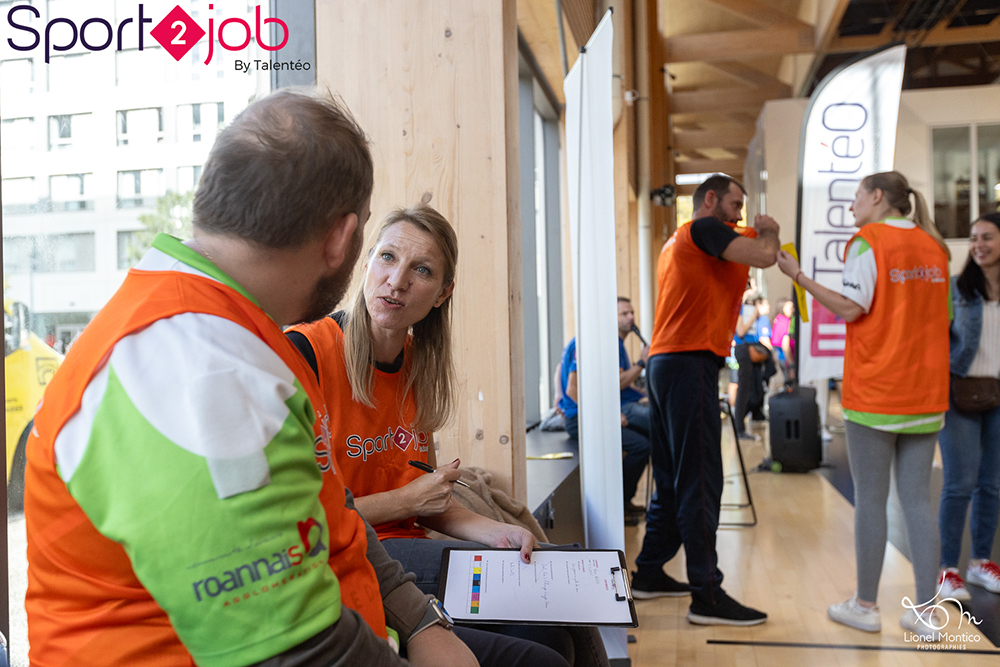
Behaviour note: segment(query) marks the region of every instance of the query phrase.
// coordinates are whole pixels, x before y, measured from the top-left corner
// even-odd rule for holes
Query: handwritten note
[[[619,551],[550,550],[533,552],[530,565],[521,561],[517,551],[485,550],[450,550],[447,565],[444,605],[455,620],[521,622],[546,622],[629,625],[633,622],[629,600],[617,600],[616,596],[625,597],[625,585],[621,568]]]

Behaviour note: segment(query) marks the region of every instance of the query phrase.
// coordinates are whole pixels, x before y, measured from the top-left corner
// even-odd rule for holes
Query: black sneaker
[[[690,595],[690,587],[685,583],[679,582],[660,570],[649,572],[638,571],[632,574],[631,587],[634,599],[651,599],[659,597],[678,597]]]
[[[715,605],[711,605],[704,601],[697,599],[693,599],[686,619],[692,624],[705,625],[719,625],[748,626],[764,623],[767,619],[767,615],[757,610],[744,606],[720,590],[720,596]]]

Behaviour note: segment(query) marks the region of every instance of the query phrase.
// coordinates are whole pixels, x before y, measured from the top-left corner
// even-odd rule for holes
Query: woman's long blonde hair
[[[942,247],[949,259],[951,255],[950,250],[936,226],[931,217],[925,200],[921,193],[911,188],[905,176],[896,171],[873,173],[863,179],[861,184],[867,191],[872,192],[876,189],[881,189],[888,205],[898,210],[905,216],[910,217],[915,224],[928,234]],[[911,206],[910,196],[912,196],[915,205]]]
[[[406,380],[400,402],[412,390],[416,405],[416,426],[420,431],[435,432],[448,424],[454,410],[457,381],[452,358],[451,331],[451,294],[439,307],[433,308],[427,316],[411,326],[412,344],[407,345],[404,366]],[[345,333],[345,350],[346,368],[354,400],[374,408],[372,391],[374,358],[371,322],[364,295],[364,278],[357,286],[349,307]],[[457,263],[458,247],[457,237],[452,226],[438,211],[422,203],[409,208],[393,210],[382,222],[373,245],[366,254],[368,262],[388,229],[397,223],[409,222],[431,236],[442,255],[444,264],[442,288],[454,283]]]

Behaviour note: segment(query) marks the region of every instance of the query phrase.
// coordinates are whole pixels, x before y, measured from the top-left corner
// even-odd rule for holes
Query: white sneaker
[[[828,606],[828,616],[836,622],[867,632],[881,632],[881,620],[879,610],[877,605],[871,608],[862,607],[858,603],[856,594],[844,602]]]
[[[941,630],[946,624],[935,612],[934,608],[928,608],[919,614],[914,609],[908,609],[900,619],[901,627],[912,632],[918,636],[921,641],[932,643],[940,642],[943,636]]]
[[[1000,567],[995,562],[987,561],[977,565],[968,567],[966,579],[968,583],[980,586],[993,593],[1000,593]]]
[[[964,582],[958,573],[957,568],[946,568],[941,571],[938,582],[939,595],[939,599],[944,600],[950,598],[960,602],[966,602],[971,600],[971,595],[966,587]]]

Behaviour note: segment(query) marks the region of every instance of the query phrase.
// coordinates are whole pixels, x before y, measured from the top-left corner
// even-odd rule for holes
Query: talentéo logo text
[[[49,64],[52,52],[66,52],[80,44],[89,51],[104,51],[115,41],[118,52],[122,50],[125,30],[135,23],[138,34],[138,51],[144,51],[144,24],[151,24],[154,20],[145,16],[144,5],[139,3],[137,20],[131,17],[121,20],[116,28],[103,17],[91,17],[78,26],[73,20],[63,17],[49,18],[44,28],[44,61]],[[276,18],[261,19],[260,4],[255,7],[255,24],[253,30],[246,20],[238,17],[230,17],[221,21],[216,32],[214,17],[208,19],[208,55],[204,64],[211,62],[217,40],[223,49],[230,51],[245,50],[253,39],[265,51],[276,51],[284,47],[289,39],[289,29],[285,22]],[[150,35],[176,60],[180,60],[207,32],[178,4],[150,31]],[[6,39],[10,47],[21,52],[32,51],[43,42],[42,35],[32,27],[18,22],[17,12],[27,11],[40,19],[40,10],[31,5],[15,5],[7,13],[7,24],[15,30],[24,32],[31,36],[29,44],[17,44],[14,38]],[[278,45],[267,45],[262,38],[262,31],[270,22],[282,27],[283,38]],[[61,29],[55,37],[52,30],[58,25],[69,26],[71,33]],[[209,11],[214,9],[214,4],[208,4]],[[69,38],[55,41],[60,36]]]

